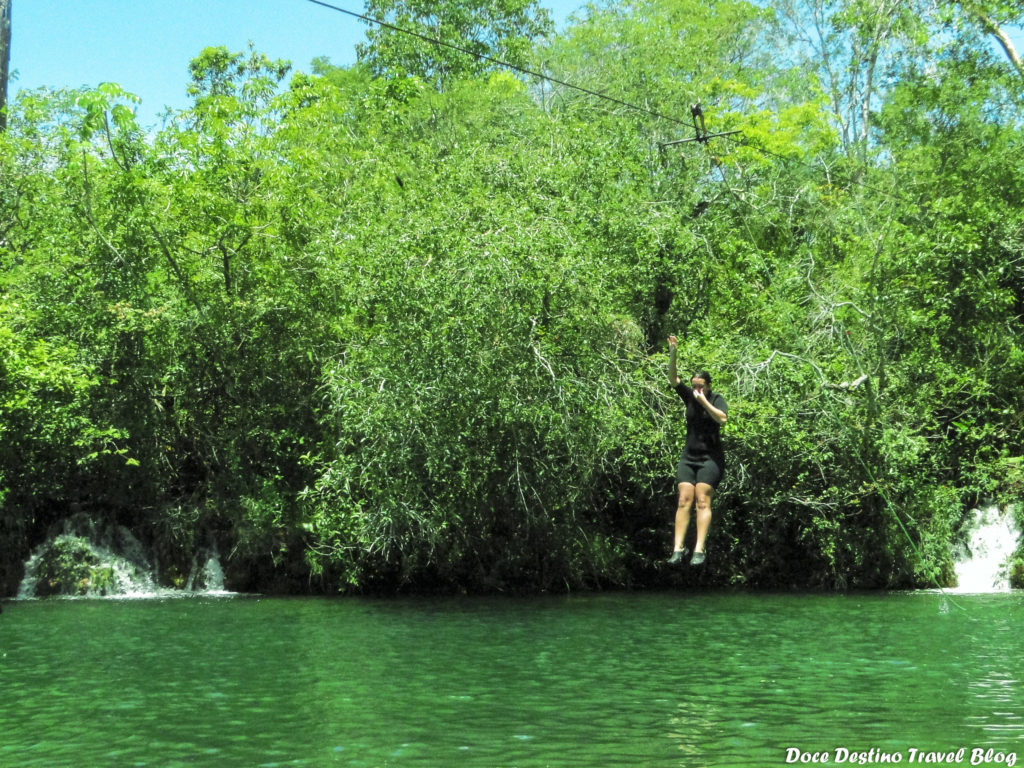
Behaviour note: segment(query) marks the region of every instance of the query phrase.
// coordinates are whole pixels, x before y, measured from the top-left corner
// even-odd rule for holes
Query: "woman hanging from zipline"
[[[677,376],[677,338],[673,335],[668,337],[669,351],[669,381],[686,405],[685,415],[687,427],[685,447],[677,468],[678,503],[675,520],[673,553],[667,562],[672,565],[682,564],[691,551],[683,544],[695,502],[697,513],[696,520],[697,536],[690,564],[699,565],[705,561],[705,543],[711,520],[711,502],[726,467],[720,429],[727,420],[727,404],[722,395],[711,391],[711,376],[704,370],[692,375],[689,388]]]

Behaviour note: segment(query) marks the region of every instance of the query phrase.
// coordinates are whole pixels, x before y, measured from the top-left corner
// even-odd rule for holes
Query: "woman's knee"
[[[695,496],[695,490],[693,485],[680,483],[678,487],[679,491],[677,508],[683,510],[688,510],[693,507]]]
[[[714,493],[713,487],[702,483],[697,486],[695,496],[696,506],[699,511],[710,511],[711,507],[711,503]]]

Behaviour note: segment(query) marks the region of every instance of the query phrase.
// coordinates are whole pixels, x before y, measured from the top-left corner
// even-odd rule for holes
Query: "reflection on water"
[[[10,604],[0,618],[0,765],[35,766],[319,765],[356,766],[768,766],[785,764],[787,747],[813,751],[992,748],[1015,751],[1024,736],[1024,687],[1018,667],[1024,646],[1023,597],[1018,593],[958,597],[954,609],[938,594],[816,596],[668,593],[531,599],[369,600],[199,599],[129,602],[63,601]]]

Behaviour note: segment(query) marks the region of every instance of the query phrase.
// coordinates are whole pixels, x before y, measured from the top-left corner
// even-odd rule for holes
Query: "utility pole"
[[[11,37],[11,11],[13,0],[0,0],[0,132],[6,131],[7,122],[7,102]]]

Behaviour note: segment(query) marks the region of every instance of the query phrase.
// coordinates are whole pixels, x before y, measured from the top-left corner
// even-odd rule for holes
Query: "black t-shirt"
[[[686,405],[685,417],[686,415],[687,430],[684,457],[689,460],[702,460],[711,457],[724,466],[724,453],[721,437],[721,426],[696,399],[691,388],[680,382],[676,387],[677,392]],[[724,413],[728,413],[727,405],[723,395],[712,391],[709,401],[711,405]]]

